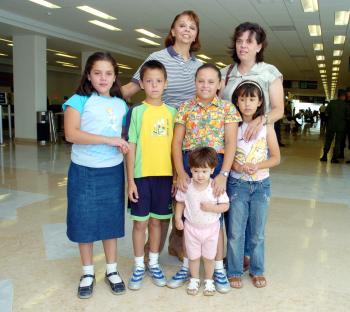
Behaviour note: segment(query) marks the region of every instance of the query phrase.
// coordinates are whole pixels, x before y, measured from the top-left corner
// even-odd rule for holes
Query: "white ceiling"
[[[220,61],[226,64],[230,63],[228,48],[234,28],[240,23],[246,21],[258,22],[267,32],[269,45],[266,51],[265,60],[277,66],[287,80],[319,80],[319,89],[315,91],[305,91],[311,94],[323,94],[323,89],[312,43],[323,43],[326,62],[327,77],[330,84],[334,48],[344,50],[341,60],[338,87],[350,86],[349,64],[350,46],[350,26],[334,26],[334,12],[342,10],[350,11],[350,0],[318,0],[319,12],[304,14],[300,0],[149,0],[130,0],[124,1],[114,0],[50,0],[63,8],[59,9],[49,9],[26,0],[0,0],[0,37],[11,39],[13,35],[25,32],[42,34],[48,37],[48,48],[60,50],[79,56],[81,52],[99,49],[113,52],[119,62],[130,65],[132,70],[123,70],[123,75],[130,76],[135,69],[150,52],[160,49],[149,46],[135,39],[141,36],[133,30],[137,28],[145,28],[161,36],[157,41],[162,45],[174,16],[181,11],[191,9],[197,12],[200,17],[200,37],[202,44],[201,52],[211,57],[213,62]],[[105,21],[75,8],[80,5],[88,5],[117,18],[115,21]],[[87,23],[93,19],[98,19],[123,29],[119,32],[110,31]],[[321,24],[322,37],[309,37],[308,24]],[[346,35],[345,45],[333,45],[333,35]],[[11,48],[0,40],[0,52],[8,53],[11,59]],[[48,51],[48,63],[53,65],[58,58]],[[5,58],[0,56],[0,62],[10,62]]]

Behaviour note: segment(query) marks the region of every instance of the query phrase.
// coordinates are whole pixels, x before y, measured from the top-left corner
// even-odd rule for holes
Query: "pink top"
[[[183,191],[178,190],[176,196],[176,201],[185,203],[184,216],[190,223],[203,225],[206,224],[211,224],[216,222],[219,220],[221,213],[216,213],[201,211],[200,206],[201,202],[210,202],[220,204],[225,203],[229,203],[229,199],[226,193],[216,198],[213,194],[212,183],[212,179],[210,179],[210,183],[206,189],[200,191],[196,189],[193,185],[192,180],[189,185],[186,193],[181,192]]]

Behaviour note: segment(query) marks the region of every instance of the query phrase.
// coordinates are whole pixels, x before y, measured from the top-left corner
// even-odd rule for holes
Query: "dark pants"
[[[332,142],[335,136],[335,144],[334,146],[332,159],[336,159],[340,156],[343,151],[341,148],[343,144],[345,133],[344,131],[338,131],[340,132],[328,128],[326,131],[325,141],[324,150],[324,156],[328,156],[327,155],[330,149]]]
[[[326,126],[326,117],[325,113],[320,113],[320,125],[321,129],[324,129]]]
[[[279,120],[274,123],[274,127],[277,139],[279,144],[283,143],[282,142],[281,137],[281,120]]]
[[[350,148],[350,124],[349,122],[346,126],[346,128],[343,139],[341,147],[341,151],[344,155],[344,150],[346,147],[347,144],[349,150]]]

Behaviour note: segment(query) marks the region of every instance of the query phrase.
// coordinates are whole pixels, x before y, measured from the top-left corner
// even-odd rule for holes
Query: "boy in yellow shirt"
[[[131,217],[134,222],[133,227],[133,243],[135,259],[134,268],[128,284],[129,289],[136,290],[140,289],[145,274],[144,255],[144,249],[146,230],[149,225],[149,240],[150,244],[149,261],[147,269],[155,285],[160,286],[166,286],[166,278],[158,262],[161,231],[160,220],[170,219],[172,215],[171,201],[173,173],[171,157],[171,146],[173,134],[173,128],[176,109],[165,104],[162,100],[163,91],[167,85],[166,69],[161,62],[155,60],[151,60],[144,63],[140,71],[140,84],[146,94],[146,98],[141,104],[136,106],[129,112],[128,139],[130,146],[130,151],[127,156],[128,193],[131,209]]]

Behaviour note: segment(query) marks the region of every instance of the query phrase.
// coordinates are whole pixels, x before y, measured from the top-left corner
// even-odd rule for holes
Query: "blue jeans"
[[[229,177],[227,190],[230,200],[230,207],[227,218],[227,273],[228,277],[239,277],[243,275],[243,260],[246,235],[246,227],[248,232],[248,243],[250,258],[250,265],[249,270],[252,275],[263,275],[264,271],[264,231],[267,218],[270,196],[270,178],[259,181],[246,181]],[[246,226],[249,218],[248,228]]]

